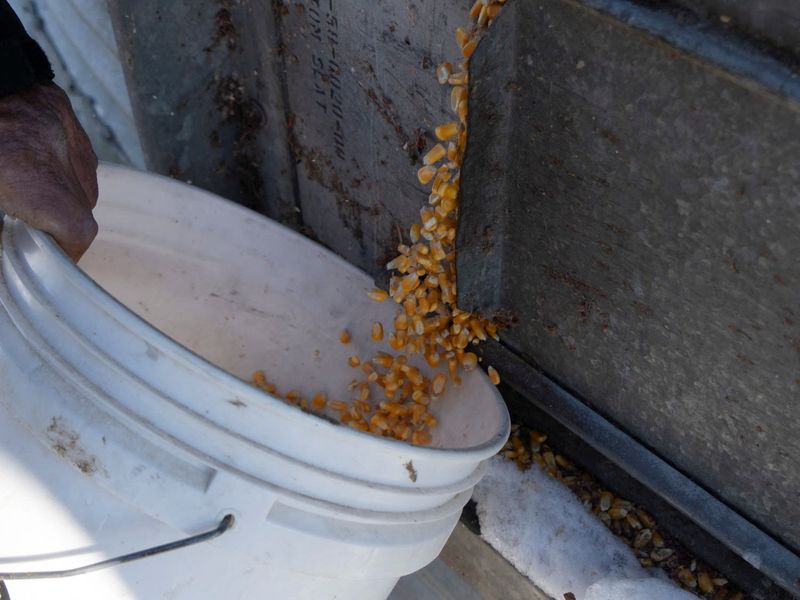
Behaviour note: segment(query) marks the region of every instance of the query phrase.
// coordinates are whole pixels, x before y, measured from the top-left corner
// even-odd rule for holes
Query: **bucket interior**
[[[347,388],[352,379],[364,379],[363,371],[349,367],[348,359],[353,353],[366,360],[377,351],[393,352],[386,341],[375,343],[370,338],[372,323],[382,321],[388,337],[398,306],[392,302],[376,303],[365,294],[374,285],[370,278],[321,247],[259,215],[195,189],[160,177],[112,170],[100,173],[100,200],[95,214],[101,228],[97,239],[78,265],[96,282],[136,314],[190,350],[237,377],[249,381],[254,371],[262,368],[281,394],[294,389],[309,401],[316,392],[325,392],[330,400],[349,400],[355,394]],[[496,392],[482,372],[464,373],[462,386],[450,386],[442,398],[431,403],[430,411],[439,419],[432,445],[442,448],[468,448],[496,442],[508,418]],[[352,341],[345,346],[338,339],[343,328],[352,333]],[[419,357],[413,362],[422,368],[425,362]]]

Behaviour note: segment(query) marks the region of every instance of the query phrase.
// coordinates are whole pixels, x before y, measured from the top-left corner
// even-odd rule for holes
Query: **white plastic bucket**
[[[213,528],[226,513],[235,515],[235,527],[214,540],[109,569],[65,579],[6,581],[12,600],[324,598],[385,599],[399,578],[424,566],[439,554],[483,470],[483,462],[500,448],[508,435],[509,422],[504,403],[481,371],[472,372],[432,410],[441,418],[431,449],[369,436],[289,407],[242,381],[261,368],[281,390],[297,389],[306,397],[319,390],[341,399],[353,374],[346,364],[347,355],[375,351],[368,332],[374,319],[390,323],[396,307],[368,300],[369,277],[307,239],[241,207],[169,179],[104,165],[100,170],[99,238],[76,269],[46,236],[8,218],[3,225],[0,308],[0,573],[68,569],[172,541]],[[343,347],[337,336],[344,327],[353,333],[353,343]]]

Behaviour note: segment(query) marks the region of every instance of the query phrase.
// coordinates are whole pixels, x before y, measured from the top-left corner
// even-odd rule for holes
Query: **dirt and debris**
[[[234,137],[232,165],[222,165],[226,175],[234,175],[240,183],[242,192],[252,207],[256,205],[263,194],[263,182],[260,171],[261,167],[261,154],[256,139],[266,123],[265,112],[256,99],[250,96],[245,87],[235,74],[223,75],[215,74],[207,87],[214,90],[214,102],[223,123],[232,128]],[[208,141],[213,145],[219,143],[221,134],[214,129]]]
[[[228,6],[219,9],[215,15],[215,29],[209,46],[204,49],[205,52],[210,52],[224,43],[225,47],[230,51],[238,49],[239,41],[238,33],[234,25],[231,12]]]
[[[83,473],[90,476],[95,474],[98,470],[97,462],[95,457],[87,453],[83,448],[78,445],[81,436],[66,426],[62,417],[53,417],[46,431],[47,436],[51,443],[51,448],[61,456],[73,464]]]
[[[404,466],[408,472],[409,478],[412,482],[417,482],[417,472],[414,466],[412,461],[408,461]]]

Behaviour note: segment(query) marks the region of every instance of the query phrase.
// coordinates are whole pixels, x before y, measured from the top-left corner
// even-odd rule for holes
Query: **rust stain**
[[[611,223],[606,223],[606,227],[613,232],[619,235],[626,237],[630,235],[628,231],[622,227]]]
[[[209,46],[204,49],[205,52],[209,52],[217,47],[224,41],[226,46],[229,51],[233,51],[237,49],[239,40],[237,31],[234,25],[231,13],[229,7],[225,6],[215,13],[215,31]]]
[[[399,119],[395,112],[392,100],[382,93],[380,98],[373,88],[367,89],[367,96],[385,122],[391,126],[395,132],[399,140],[404,144],[408,142],[408,137],[403,129]]]
[[[488,254],[492,252],[494,248],[494,228],[490,225],[488,225],[483,228],[482,235],[482,242],[481,240],[480,248],[483,253]]]
[[[363,246],[364,233],[362,221],[362,214],[376,216],[376,209],[370,209],[359,202],[349,193],[353,186],[345,186],[340,179],[331,160],[321,152],[304,148],[297,142],[293,149],[296,159],[301,160],[308,178],[329,190],[333,192],[340,220],[352,233],[355,239]],[[363,181],[362,177],[359,181]]]
[[[618,136],[611,131],[607,129],[600,129],[599,131],[600,135],[606,139],[613,144],[619,144],[620,140]]]
[[[613,255],[614,251],[613,246],[603,241],[599,240],[595,242],[600,248],[603,253],[609,256]]]
[[[749,335],[744,331],[736,326],[732,324],[728,325],[728,329],[732,332],[743,336],[747,338],[748,340],[753,341],[751,336]]]
[[[582,281],[572,275],[557,270],[547,265],[542,265],[547,276],[556,281],[560,281],[575,291],[582,294],[591,294],[604,299],[608,297],[606,293],[600,289]]]

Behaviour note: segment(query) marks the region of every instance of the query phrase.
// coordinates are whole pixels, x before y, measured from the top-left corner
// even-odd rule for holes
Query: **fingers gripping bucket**
[[[120,598],[385,598],[399,577],[421,568],[439,553],[482,471],[484,461],[501,447],[508,434],[508,416],[501,399],[482,373],[473,371],[432,409],[441,424],[429,449],[370,436],[291,407],[241,381],[263,367],[281,391],[297,389],[304,398],[319,390],[342,400],[353,375],[345,364],[349,355],[375,352],[369,334],[372,321],[392,322],[395,307],[368,300],[369,278],[326,250],[252,212],[175,181],[105,165],[100,169],[99,239],[75,269],[47,237],[7,218],[2,231],[2,277],[0,281],[0,468],[5,477],[0,490],[0,573],[71,569],[214,530],[226,514],[234,517],[232,526],[219,536],[156,556],[65,579],[6,581],[12,600]],[[337,336],[346,327],[354,341],[343,347]]]

